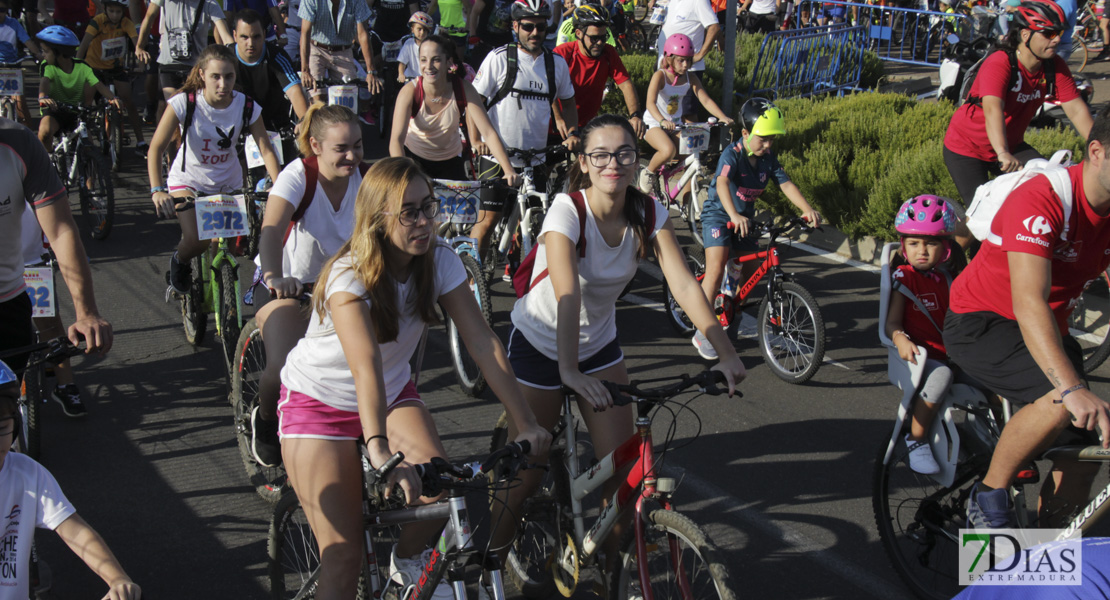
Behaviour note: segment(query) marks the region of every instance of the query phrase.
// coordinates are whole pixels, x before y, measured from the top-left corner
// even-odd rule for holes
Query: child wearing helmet
[[[104,0],[104,12],[93,17],[86,29],[76,55],[79,60],[84,60],[93,70],[97,78],[104,82],[113,82],[128,115],[136,141],[136,148],[142,152],[147,145],[144,139],[141,120],[132,100],[130,75],[122,60],[128,50],[128,38],[134,46],[138,45],[137,31],[134,23],[126,14],[128,7],[128,0]]]
[[[397,81],[402,84],[420,76],[419,53],[419,48],[422,42],[436,30],[436,24],[428,13],[421,11],[414,12],[408,22],[411,35],[406,37],[398,56],[398,66]]]
[[[91,89],[108,99],[117,109],[121,106],[119,101],[106,85],[100,82],[88,65],[74,60],[76,50],[80,43],[76,35],[67,28],[54,24],[39,32],[36,37],[41,43],[44,57],[39,94],[39,105],[42,116],[38,136],[48,151],[53,149],[53,136],[60,130],[68,131],[77,127],[77,115],[73,110],[58,104],[78,105],[87,104],[92,97]]]
[[[931,195],[920,195],[903,203],[896,216],[895,227],[900,237],[902,255],[906,263],[892,273],[894,285],[884,328],[902,359],[916,365],[919,359],[925,361],[922,383],[914,401],[911,428],[904,439],[909,453],[909,466],[916,472],[928,475],[940,471],[928,443],[929,427],[953,379],[942,337],[945,315],[948,309],[951,277],[940,265],[951,254],[957,218],[954,209],[942,198]],[[916,355],[919,344],[926,349],[926,357]]]
[[[661,168],[668,162],[677,157],[677,140],[674,126],[683,121],[691,122],[694,115],[683,115],[683,100],[687,94],[692,93],[708,112],[724,123],[730,124],[734,121],[724,112],[710,96],[695,73],[689,71],[695,52],[691,39],[684,34],[676,33],[667,38],[659,69],[650,80],[647,93],[647,109],[642,120],[648,129],[644,139],[657,151],[648,165],[648,176],[652,178],[650,188],[644,191],[650,194],[655,190],[654,180]],[[684,188],[683,197],[688,192]]]

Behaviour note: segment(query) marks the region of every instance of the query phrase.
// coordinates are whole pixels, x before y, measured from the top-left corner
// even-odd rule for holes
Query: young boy
[[[39,32],[36,37],[42,42],[44,58],[39,95],[39,103],[42,116],[39,128],[39,137],[49,153],[52,149],[53,135],[60,130],[69,131],[77,127],[77,115],[74,111],[58,105],[58,102],[74,105],[91,104],[94,90],[110,100],[113,105],[120,109],[119,101],[106,85],[100,82],[87,64],[73,60],[79,43],[75,33],[64,27],[53,24]]]
[[[104,0],[104,13],[96,15],[88,25],[76,54],[76,58],[84,61],[92,68],[97,79],[103,82],[113,82],[117,93],[127,112],[136,140],[136,149],[145,155],[147,144],[144,140],[140,115],[136,112],[132,99],[130,76],[123,64],[122,59],[128,50],[128,38],[137,48],[137,33],[134,23],[125,14],[129,0]]]
[[[36,527],[55,531],[59,536],[89,568],[108,584],[109,590],[105,597],[115,600],[137,600],[142,597],[140,587],[129,578],[100,535],[83,520],[66,498],[53,476],[45,468],[29,457],[9,451],[21,427],[18,410],[19,382],[10,368],[0,360],[0,566],[0,598],[30,598],[30,558],[33,535]]]
[[[31,38],[16,18],[10,18],[10,0],[0,0],[0,64],[14,64],[22,58],[16,44],[23,43],[39,61],[42,57],[42,53],[35,41]],[[26,101],[24,94],[15,98],[17,111],[19,120],[22,124],[27,125]]]
[[[418,11],[410,17],[408,22],[412,36],[407,37],[400,51],[398,58],[398,82],[403,83],[420,75],[419,52],[420,45],[435,29],[435,23],[427,13]]]

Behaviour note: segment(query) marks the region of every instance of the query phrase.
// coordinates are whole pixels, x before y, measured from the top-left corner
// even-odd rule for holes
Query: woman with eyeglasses
[[[1007,16],[1011,21],[1008,34],[998,50],[984,60],[976,75],[966,102],[957,109],[950,122],[944,141],[944,160],[965,205],[972,201],[977,188],[994,176],[1018,170],[1030,159],[1040,157],[1039,153],[1024,141],[1024,132],[1048,96],[1056,97],[1080,136],[1086,139],[1092,124],[1089,108],[1081,98],[1066,62],[1057,55],[1061,34],[1067,26],[1064,12],[1056,3],[1046,0],[1025,0]],[[968,236],[957,235],[962,245],[967,245]]]
[[[616,325],[616,301],[650,250],[654,252],[674,296],[699,330],[705,331],[721,358],[716,368],[727,376],[730,393],[747,372],[724,331],[719,325],[695,277],[689,272],[666,208],[631,185],[638,166],[637,136],[627,119],[607,113],[591,120],[582,130],[583,152],[568,188],[580,191],[556,196],[544,220],[529,290],[514,306],[508,347],[512,368],[541,427],[551,429],[559,418],[563,384],[577,391],[580,411],[592,438],[596,456],[605,456],[634,433],[632,405],[617,408],[601,380],[624,383],[629,381]],[[534,492],[542,474],[535,470],[518,474],[524,483],[509,490],[503,509],[519,516],[522,501]],[[492,546],[499,549],[512,541],[517,522],[496,515]],[[602,498],[610,498],[622,478],[618,473],[603,489]],[[616,544],[622,535],[609,535],[608,559],[617,559]],[[510,426],[510,438],[516,434],[515,426]]]
[[[396,452],[403,452],[406,460],[390,473],[390,485],[399,483],[409,504],[424,504],[436,500],[421,497],[421,481],[412,465],[446,455],[432,419],[415,388],[409,364],[426,326],[437,321],[436,305],[441,305],[458,325],[463,340],[520,433],[513,439],[530,441],[533,453],[545,454],[551,438],[537,423],[517,384],[503,346],[485,322],[467,283],[463,265],[453,250],[435,235],[434,219],[439,209],[428,178],[411,158],[393,157],[380,160],[368,170],[357,193],[353,237],[322,267],[313,294],[308,331],[290,353],[281,374],[282,385],[278,408],[284,465],[318,543],[321,557],[321,573],[316,599],[347,599],[354,596],[363,554],[360,448],[365,451],[372,467],[380,467]],[[404,526],[391,557],[390,575],[406,587],[418,580],[431,550],[426,550],[444,523],[422,522]],[[433,598],[453,596],[444,580]]]

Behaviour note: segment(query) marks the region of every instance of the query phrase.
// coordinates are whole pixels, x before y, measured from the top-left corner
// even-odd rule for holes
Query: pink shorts
[[[363,435],[358,413],[335,408],[305,394],[288,389],[283,383],[280,389],[280,395],[277,410],[279,418],[279,437],[326,439],[331,440],[357,440]],[[405,402],[422,402],[414,384],[411,380],[387,407],[389,411]]]

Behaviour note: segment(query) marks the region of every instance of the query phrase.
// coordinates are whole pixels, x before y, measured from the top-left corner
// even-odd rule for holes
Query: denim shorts
[[[544,355],[531,344],[520,331],[513,327],[510,333],[507,351],[510,362],[518,382],[533,388],[551,390],[557,390],[562,387],[558,362]],[[594,355],[579,363],[579,370],[584,374],[591,374],[601,371],[622,361],[624,357],[618,338],[615,338]]]
[[[758,241],[755,237],[740,238],[731,230],[727,228],[727,224],[730,220],[729,215],[718,205],[711,205],[708,201],[702,211],[701,218],[702,237],[704,247],[731,247],[732,250],[742,252],[753,252],[759,249]],[[740,214],[750,219],[754,218],[754,203],[749,203],[749,206]]]

